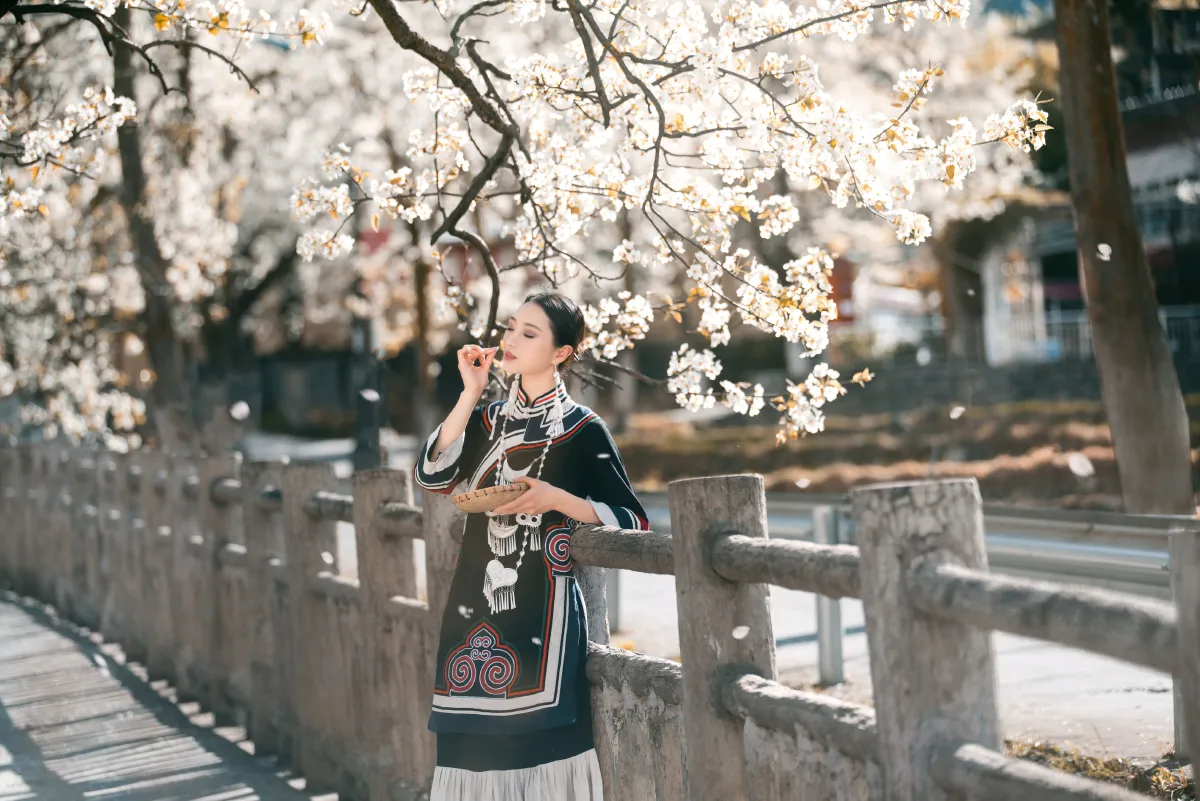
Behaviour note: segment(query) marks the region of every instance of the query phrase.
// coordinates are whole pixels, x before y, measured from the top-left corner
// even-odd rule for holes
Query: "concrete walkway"
[[[206,727],[202,717],[188,718],[188,708],[174,705],[164,689],[148,685],[120,662],[120,653],[98,647],[81,632],[52,618],[45,610],[0,594],[0,801],[82,801],[86,799],[114,799],[136,801],[312,801],[301,789],[302,782],[275,768],[272,760],[253,757],[251,743],[237,742],[237,730],[218,732]]]

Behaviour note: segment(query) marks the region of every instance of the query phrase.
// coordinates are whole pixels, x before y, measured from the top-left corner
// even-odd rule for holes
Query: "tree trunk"
[[[174,449],[185,448],[193,440],[187,380],[182,346],[173,324],[170,287],[166,277],[167,264],[159,248],[152,223],[143,207],[146,186],[140,130],[137,123],[123,125],[118,131],[118,146],[122,172],[121,201],[126,214],[135,259],[142,275],[145,291],[145,307],[141,316],[148,357],[156,375],[152,390],[153,418],[162,447]],[[113,48],[114,74],[113,92],[137,102],[134,54],[131,48],[116,41]],[[122,30],[131,31],[133,22],[131,9],[119,4],[114,14],[114,21]]]
[[[1191,470],[1189,424],[1175,368],[1160,321],[1152,279],[1144,253],[1129,181],[1110,43],[1108,5],[1104,0],[1055,0],[1060,66],[1061,101],[1068,144],[1069,172],[1082,280],[1106,413],[1110,424],[1126,512],[1195,515]]]
[[[974,334],[980,327],[980,276],[963,267],[960,263],[965,257],[958,250],[964,223],[960,221],[947,221],[931,240],[932,252],[937,263],[942,315],[946,326],[945,340],[948,356],[959,360],[978,357]],[[973,302],[968,300],[968,293],[974,291]]]
[[[1196,512],[1191,475],[1190,428],[1173,361],[1158,316],[1156,297],[1142,243],[1130,186],[1111,50],[1107,0],[1055,0],[1063,116],[1067,135],[1068,163],[1082,281],[1106,414],[1110,424],[1126,512],[1192,515]],[[1198,744],[1184,743],[1182,694],[1175,688],[1175,751],[1190,756]],[[1176,594],[1184,584],[1174,568],[1171,581]]]
[[[203,346],[203,359],[209,380],[226,383],[235,372],[255,367],[256,361],[252,341],[243,331],[244,321],[267,292],[293,276],[299,259],[294,243],[281,251],[272,269],[256,284],[235,294],[227,283],[225,290],[225,317],[215,320],[210,312],[206,312],[204,323],[200,330],[199,339]]]
[[[417,389],[414,406],[416,429],[420,437],[434,429],[437,409],[436,388],[434,377],[431,373],[430,332],[431,318],[428,300],[428,285],[432,270],[432,264],[419,256],[413,266],[417,325],[415,345],[416,351]]]

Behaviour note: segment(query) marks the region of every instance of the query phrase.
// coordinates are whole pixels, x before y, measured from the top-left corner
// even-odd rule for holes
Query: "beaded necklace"
[[[541,514],[498,515],[488,511],[488,543],[495,557],[487,565],[483,590],[492,613],[515,609],[515,586],[520,568],[527,550],[538,551],[541,547]],[[508,464],[505,437],[508,421],[515,415],[518,404],[519,378],[514,376],[507,401],[499,412],[504,417],[499,429],[500,452],[497,463],[497,485],[510,483],[507,479]],[[546,442],[537,460],[537,469],[534,479],[540,480],[551,444],[564,431],[561,378],[555,373],[555,409],[553,419],[549,422]],[[499,558],[517,552],[516,535],[519,529],[523,534],[519,554],[514,568],[505,567]]]

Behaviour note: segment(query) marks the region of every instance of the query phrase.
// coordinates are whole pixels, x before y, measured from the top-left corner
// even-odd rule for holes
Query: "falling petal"
[[[1098,244],[1097,252],[1098,258],[1103,261],[1109,261],[1111,258],[1112,250],[1111,246],[1105,243]]]
[[[325,564],[330,565],[334,564],[334,556],[329,552],[326,551],[321,553],[321,557]]]
[[[742,625],[734,628],[732,632],[733,639],[740,640],[745,639],[748,635],[750,630],[748,626]]]
[[[1074,452],[1068,455],[1067,459],[1068,467],[1073,474],[1082,478],[1089,477],[1095,475],[1095,469],[1093,464],[1089,458],[1082,453]]]
[[[379,393],[373,389],[367,389],[361,390],[360,395],[367,401],[373,403],[378,402],[380,398]]]
[[[470,619],[472,610],[468,608],[464,605],[458,605],[458,612],[462,617]]]
[[[250,406],[244,401],[238,401],[231,406],[229,414],[232,419],[239,422],[247,420],[250,414]]]
[[[801,489],[805,489],[810,486],[811,480],[807,478],[800,478],[794,482],[797,487]]]
[[[611,455],[607,453],[598,453],[596,458],[604,460],[610,459]]]
[[[533,637],[531,642],[535,645],[540,646],[542,645],[542,640],[538,637]]]
[[[952,420],[956,420],[960,418],[965,414],[966,408],[961,405],[956,405],[950,409],[950,417]]]
[[[874,376],[869,369],[864,369],[853,376],[851,381],[861,386],[865,386],[866,383],[872,380]]]

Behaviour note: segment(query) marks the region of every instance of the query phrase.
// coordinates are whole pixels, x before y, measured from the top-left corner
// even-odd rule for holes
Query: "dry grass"
[[[773,426],[699,426],[685,417],[669,421],[651,414],[639,415],[632,430],[617,439],[626,467],[636,486],[645,491],[662,490],[672,480],[700,475],[747,472],[762,474],[769,492],[841,493],[863,483],[913,480],[934,477],[972,477],[979,480],[984,497],[991,502],[1025,505],[1120,510],[1121,492],[1109,431],[1099,402],[1043,402],[971,407],[954,419],[945,407],[894,414],[830,418],[827,432],[775,447]],[[1196,479],[1200,482],[1200,396],[1187,398],[1192,422]],[[1069,456],[1082,453],[1091,463],[1092,475],[1078,475],[1072,471]]]
[[[1005,753],[1012,758],[1026,760],[1067,773],[1114,784],[1144,794],[1148,797],[1173,801],[1192,801],[1197,798],[1192,767],[1180,767],[1170,752],[1156,762],[1146,759],[1127,759],[1107,755],[1099,757],[1083,753],[1075,749],[1040,741],[1005,739]],[[829,695],[842,701],[869,707],[874,705],[869,680],[849,682],[831,686],[822,686],[814,683],[816,671],[806,668],[779,679],[786,686],[803,691]]]
[[[1148,795],[1153,798],[1180,801],[1196,798],[1195,782],[1167,755],[1157,764],[1140,764],[1131,760],[1108,756],[1102,757],[1091,756],[1038,741],[1005,740],[1005,752],[1011,757],[1030,761],[1069,773],[1122,786]]]

